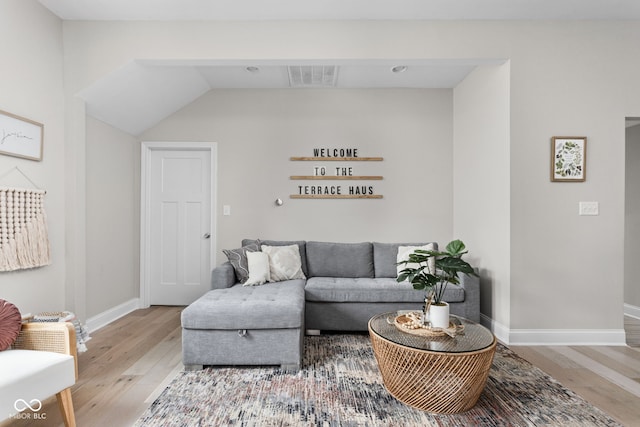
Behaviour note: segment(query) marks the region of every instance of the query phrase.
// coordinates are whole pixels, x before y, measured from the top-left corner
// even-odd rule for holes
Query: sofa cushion
[[[234,269],[237,280],[241,283],[245,283],[249,277],[249,273],[246,253],[260,251],[260,241],[258,240],[245,245],[240,248],[229,250],[226,249],[222,252],[227,256],[228,260],[232,265]]]
[[[212,290],[208,292],[183,310],[181,317],[183,328],[194,329],[227,330],[250,329],[267,329],[300,328],[303,322],[305,301],[304,280],[291,280],[287,281],[247,287],[238,284],[229,288]]]
[[[275,246],[261,245],[262,251],[268,255],[268,260],[270,271],[270,277],[269,281],[274,282],[297,279],[306,279],[301,267],[301,258],[299,252],[299,246],[295,244],[287,246]]]
[[[394,278],[346,278],[314,277],[308,279],[305,289],[307,301],[320,302],[358,302],[367,303],[416,302],[418,308],[424,303],[425,291],[415,290],[409,282],[398,283]],[[449,284],[445,292],[444,300],[448,302],[464,302],[464,289],[457,285]]]
[[[298,245],[301,260],[302,270],[305,276],[308,277],[307,259],[306,250],[306,241],[287,241],[269,240],[255,239],[257,240],[249,239],[242,239],[242,245],[244,246],[248,244],[257,242],[261,245],[274,246],[287,246],[295,244]]]
[[[307,260],[309,273],[306,277],[326,277],[349,278],[374,278],[373,253],[373,249],[372,244],[368,242],[360,243],[340,243],[318,242],[311,241],[307,243]]]
[[[261,285],[267,282],[271,281],[269,261],[269,254],[262,252],[246,252],[249,276],[243,286],[252,286]]]
[[[438,250],[437,243],[433,242],[424,243],[385,243],[373,242],[373,253],[375,268],[375,278],[397,278],[397,258],[399,246],[423,246],[430,243],[433,243],[435,250]]]
[[[431,251],[435,250],[434,243],[429,244],[420,246],[398,246],[397,265],[397,274],[399,277],[403,270],[410,268],[413,269],[417,269],[421,267],[423,263],[403,263],[408,261],[411,255],[417,250]],[[430,257],[427,262],[427,272],[433,274],[435,271],[435,257]]]

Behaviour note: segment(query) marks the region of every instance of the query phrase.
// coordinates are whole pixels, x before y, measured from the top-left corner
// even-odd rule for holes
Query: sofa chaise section
[[[206,365],[281,365],[284,369],[295,370],[301,367],[304,330],[304,280],[292,280],[284,282],[266,284],[254,287],[246,287],[239,284],[223,289],[216,289],[208,292],[185,309],[181,314],[183,350],[183,363],[187,369],[201,369]]]

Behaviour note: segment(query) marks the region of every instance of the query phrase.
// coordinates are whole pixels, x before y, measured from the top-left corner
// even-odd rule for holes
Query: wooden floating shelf
[[[381,176],[335,176],[290,176],[290,180],[381,180],[384,178]]]
[[[290,160],[293,161],[381,161],[384,159],[381,157],[291,157]]]
[[[290,195],[290,198],[295,199],[380,199],[384,197],[381,195]]]

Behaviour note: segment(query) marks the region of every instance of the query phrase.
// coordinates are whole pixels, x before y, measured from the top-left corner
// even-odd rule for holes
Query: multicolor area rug
[[[307,426],[422,426],[459,427],[484,426],[620,426],[614,420],[502,345],[498,345],[486,387],[477,405],[465,413],[453,415],[439,415],[427,413],[407,406],[393,398],[384,387],[367,335],[325,335],[305,337],[305,357],[303,369],[295,374],[283,372],[277,367],[210,368],[200,371],[179,373],[135,425],[140,427],[157,426],[240,426],[244,427]]]

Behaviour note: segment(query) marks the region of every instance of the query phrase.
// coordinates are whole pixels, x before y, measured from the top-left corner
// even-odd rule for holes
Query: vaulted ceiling
[[[138,135],[212,89],[225,88],[453,88],[477,66],[484,63],[500,63],[501,58],[481,60],[413,61],[376,59],[372,60],[322,62],[311,60],[295,63],[279,61],[169,61],[133,60],[77,94],[86,101],[88,114],[133,135]],[[540,19],[581,20],[640,19],[640,0],[324,0],[313,2],[298,0],[38,0],[63,20],[159,20],[165,21],[186,20],[377,20],[381,19],[402,20],[483,20]]]
[[[186,105],[213,89],[237,89],[354,88],[453,88],[461,81],[479,64],[502,62],[485,60],[459,61],[334,61],[326,64],[316,61],[305,63],[294,63],[278,61],[143,61],[131,61],[77,94],[86,101],[86,110],[89,115],[133,135],[138,135]]]

